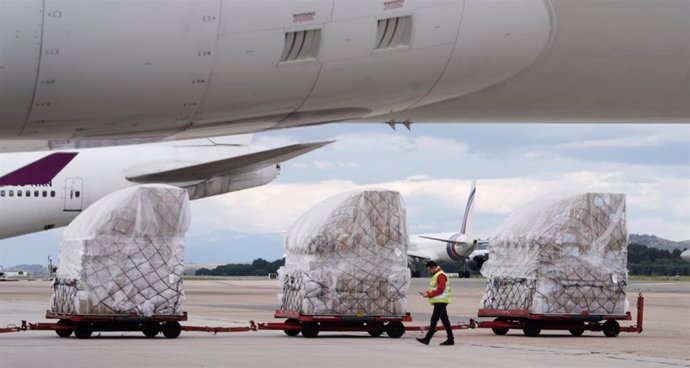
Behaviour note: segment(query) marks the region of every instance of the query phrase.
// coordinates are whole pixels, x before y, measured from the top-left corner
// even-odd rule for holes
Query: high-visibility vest
[[[436,296],[429,298],[429,302],[432,304],[439,303],[450,303],[451,299],[450,296],[451,291],[449,279],[443,270],[440,270],[434,274],[431,278],[430,283],[430,287],[428,291],[433,291],[437,288],[439,275],[443,274],[446,278],[446,283],[445,288],[442,293]]]

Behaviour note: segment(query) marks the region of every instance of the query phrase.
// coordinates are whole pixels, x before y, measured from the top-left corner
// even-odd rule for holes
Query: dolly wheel
[[[181,327],[179,323],[176,321],[168,321],[170,322],[166,322],[162,325],[161,330],[163,334],[166,338],[176,338],[180,335],[181,331]]]
[[[55,332],[59,337],[63,337],[64,338],[68,337],[72,334],[73,330],[71,329],[59,329],[55,330]],[[71,323],[67,320],[62,319],[58,321],[58,325],[69,326],[71,326]]]
[[[581,336],[584,332],[585,331],[583,327],[575,327],[570,329],[569,330],[569,331],[571,335],[576,337]]]
[[[299,324],[299,320],[292,318],[290,318],[285,321],[285,324],[294,325],[298,328],[294,329],[283,329],[284,333],[288,336],[292,336],[292,337],[296,336],[300,333]]]
[[[511,329],[507,328],[492,328],[493,333],[497,335],[506,335],[509,331]],[[500,318],[500,317],[495,319],[495,322],[504,322],[507,320],[504,318]]]
[[[142,333],[147,337],[152,338],[156,336],[160,331],[160,327],[158,323],[148,323],[143,325],[142,329]]]
[[[90,325],[86,324],[78,324],[75,326],[74,333],[75,337],[79,338],[80,339],[87,339],[91,337],[92,333],[92,329]]]
[[[303,322],[301,328],[301,332],[303,336],[303,337],[310,338],[316,337],[319,333],[319,327],[318,323],[314,322]]]
[[[525,336],[532,337],[538,337],[541,331],[541,324],[537,321],[532,320],[528,320],[523,323],[523,332]]]
[[[368,325],[368,327],[372,327],[376,329],[368,331],[367,331],[370,336],[374,337],[378,337],[382,335],[384,331],[384,327],[383,325],[379,323],[375,323],[375,324]]]
[[[389,322],[385,327],[385,331],[388,336],[392,338],[399,338],[403,336],[405,332],[405,329],[404,325],[400,322]]]
[[[621,328],[620,329],[620,324],[615,320],[607,320],[603,325],[602,330],[607,337],[616,337],[619,335]]]

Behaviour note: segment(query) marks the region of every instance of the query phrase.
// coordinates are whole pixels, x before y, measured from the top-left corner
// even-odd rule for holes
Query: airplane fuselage
[[[428,259],[438,262],[454,262],[463,261],[475,251],[477,244],[476,239],[470,235],[458,232],[454,233],[440,233],[420,235],[411,235],[409,249],[412,252],[424,252],[428,254]],[[436,240],[426,239],[422,236],[426,236],[438,239],[447,239],[451,242],[444,243]],[[462,245],[452,242],[458,242],[463,243]]]
[[[0,0],[0,139],[48,139],[53,140],[175,136],[179,138],[227,134],[356,119],[363,121],[429,121],[690,122],[690,7],[686,0],[634,0],[594,1],[552,0],[315,0],[271,1],[227,0],[103,0]]]
[[[0,185],[0,239],[49,229],[66,225],[84,209],[99,199],[114,191],[137,184],[127,179],[128,177],[218,160],[251,152],[254,148],[247,146],[242,147],[206,145],[172,146],[165,144],[142,145],[73,150],[76,155],[49,183],[40,185]],[[272,166],[233,178],[220,192],[228,192],[263,185],[273,180],[278,174],[278,168]],[[0,174],[10,172],[52,153],[41,152],[4,154],[0,163]],[[189,189],[191,198],[199,198],[220,193],[214,192],[205,192],[208,188],[203,181],[197,182],[169,183]]]

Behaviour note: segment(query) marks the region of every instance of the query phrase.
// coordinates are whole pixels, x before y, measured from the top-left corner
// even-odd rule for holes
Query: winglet
[[[460,231],[460,233],[465,234],[469,233],[471,230],[472,214],[473,216],[474,205],[476,190],[476,179],[473,179],[472,181],[470,190],[467,202],[463,220]]]
[[[50,183],[55,176],[76,157],[78,153],[74,152],[60,152],[53,153],[18,169],[6,175],[0,177],[0,186],[38,185],[45,185]]]

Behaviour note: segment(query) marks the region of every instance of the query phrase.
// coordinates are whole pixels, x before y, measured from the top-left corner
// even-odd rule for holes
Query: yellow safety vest
[[[432,304],[439,303],[445,303],[449,304],[451,301],[450,295],[451,291],[449,279],[443,270],[440,270],[431,277],[430,284],[429,292],[433,291],[437,288],[439,275],[443,274],[446,278],[446,283],[445,288],[442,293],[436,296],[429,298],[429,302]]]

